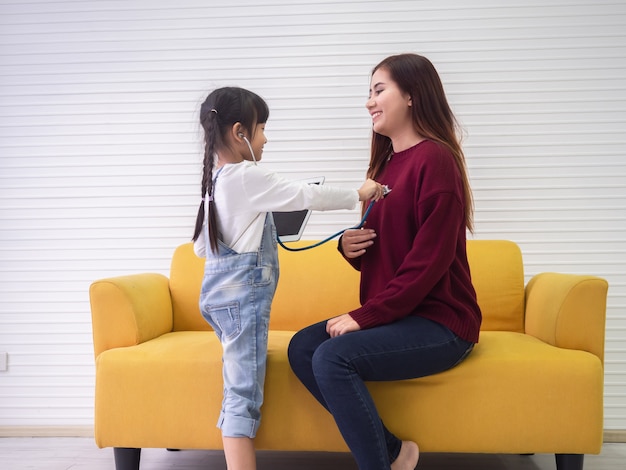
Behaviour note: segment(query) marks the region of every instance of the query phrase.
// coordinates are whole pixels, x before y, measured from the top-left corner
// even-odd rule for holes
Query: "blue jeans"
[[[353,455],[360,470],[388,470],[400,452],[401,440],[395,436],[384,426],[369,392],[365,385],[365,381],[392,381],[422,377],[438,373],[451,368],[462,361],[472,350],[474,344],[460,338],[444,326],[418,316],[410,316],[393,323],[330,338],[326,331],[326,321],[315,324],[296,333],[290,343],[288,352],[290,364],[295,374],[316,399],[332,414],[342,435]]]
[[[279,275],[276,236],[272,216],[267,214],[261,244],[258,252],[236,253],[220,241],[217,255],[208,251],[200,299],[200,309],[203,316],[213,328],[223,347],[223,368],[224,394],[218,425],[224,437],[255,437],[260,423],[266,367],[269,320],[270,310]]]

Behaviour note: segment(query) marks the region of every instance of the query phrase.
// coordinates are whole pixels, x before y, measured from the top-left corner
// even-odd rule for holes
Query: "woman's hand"
[[[348,314],[345,314],[340,316],[333,318],[327,321],[326,328],[326,332],[333,338],[350,332],[357,331],[361,329],[357,322]]]
[[[384,196],[384,189],[382,185],[371,179],[367,179],[359,189],[358,192],[360,201],[364,201],[371,200],[377,201]]]
[[[345,231],[340,239],[342,251],[345,257],[350,259],[359,257],[365,253],[366,249],[372,245],[377,235],[373,229],[362,228],[360,229],[350,229]]]

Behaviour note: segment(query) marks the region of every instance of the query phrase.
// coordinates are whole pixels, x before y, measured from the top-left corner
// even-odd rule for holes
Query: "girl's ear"
[[[245,135],[243,127],[241,123],[240,122],[236,122],[231,128],[231,138],[236,142],[243,142],[243,137],[241,136]]]

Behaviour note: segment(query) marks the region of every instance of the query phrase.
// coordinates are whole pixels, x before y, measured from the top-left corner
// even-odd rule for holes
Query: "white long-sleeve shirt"
[[[359,201],[358,191],[327,185],[320,185],[288,180],[259,166],[255,166],[252,162],[245,161],[240,163],[224,165],[216,181],[213,198],[217,213],[218,231],[221,240],[236,252],[241,253],[255,251],[259,248],[267,212],[278,211],[290,211],[307,209],[320,210],[354,209]],[[206,228],[209,215],[205,213],[204,229],[194,244],[194,252],[200,257],[205,257],[208,243]]]

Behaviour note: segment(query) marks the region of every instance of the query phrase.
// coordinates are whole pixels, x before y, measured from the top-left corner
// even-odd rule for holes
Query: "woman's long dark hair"
[[[450,150],[461,175],[465,201],[465,224],[469,230],[473,231],[473,201],[463,152],[460,141],[461,129],[448,104],[440,78],[432,63],[425,57],[415,54],[401,54],[388,57],[381,62],[373,69],[372,74],[381,69],[385,69],[401,90],[410,96],[412,103],[412,117],[415,129],[422,137],[440,143]],[[376,179],[382,171],[392,151],[391,139],[373,131],[371,146],[371,156],[369,169],[367,174],[368,178]]]
[[[213,170],[215,163],[215,155],[225,144],[225,137],[236,123],[240,123],[252,138],[257,125],[267,122],[269,115],[269,109],[266,103],[260,96],[246,89],[235,87],[225,87],[217,89],[210,93],[202,105],[200,111],[200,122],[204,131],[204,139],[205,143],[201,189],[202,200],[200,204],[196,220],[195,228],[192,240],[197,240],[202,231],[205,214],[205,202],[209,203],[208,210],[209,218],[208,223],[209,241],[212,252],[217,251],[218,237],[218,231],[215,205],[213,201]]]

